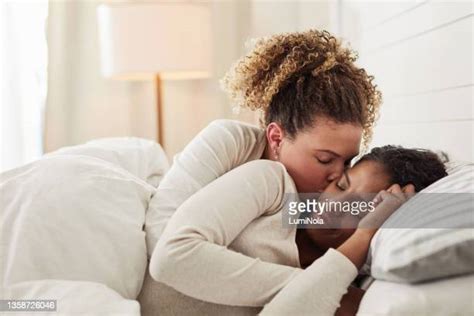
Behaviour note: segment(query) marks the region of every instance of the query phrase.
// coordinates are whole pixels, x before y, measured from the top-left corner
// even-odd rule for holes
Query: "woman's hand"
[[[378,193],[373,200],[375,203],[375,210],[364,217],[358,224],[358,230],[361,230],[370,235],[373,236],[382,225],[397,209],[415,194],[415,188],[411,183],[402,188],[396,183],[389,188]]]

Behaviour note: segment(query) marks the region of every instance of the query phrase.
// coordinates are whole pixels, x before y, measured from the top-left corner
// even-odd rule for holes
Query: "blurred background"
[[[359,52],[359,64],[374,76],[384,96],[384,102],[373,145],[398,144],[446,151],[452,159],[474,161],[473,131],[474,124],[473,107],[473,1],[382,1],[318,0],[271,1],[255,0],[182,1],[99,1],[89,0],[19,1],[3,0],[0,7],[1,97],[0,141],[1,145],[0,170],[6,170],[28,162],[60,147],[78,144],[100,137],[131,136],[161,141],[169,158],[181,150],[203,127],[216,118],[227,118],[257,123],[257,114],[246,111],[235,112],[227,97],[220,89],[219,80],[234,62],[252,47],[247,42],[253,38],[284,32],[301,31],[312,28],[325,29],[338,36]],[[208,76],[173,80],[163,74],[157,86],[156,77],[115,78],[113,72],[129,62],[128,58],[146,62],[133,49],[144,43],[156,43],[157,54],[166,53],[172,57],[188,53],[190,60],[205,51]],[[209,27],[209,41],[182,41],[167,45],[166,34],[154,37],[154,28],[139,32],[131,24],[141,20],[140,15],[123,13],[120,21],[111,10],[100,15],[98,8],[130,8],[136,5],[197,7],[204,13],[203,20],[195,21],[178,8],[175,16],[152,20],[172,26],[162,29],[180,39],[178,30],[197,31]]]

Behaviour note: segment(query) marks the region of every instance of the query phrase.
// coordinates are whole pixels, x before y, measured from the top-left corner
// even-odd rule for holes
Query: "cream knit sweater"
[[[192,141],[181,154],[177,155],[171,168],[164,178],[151,202],[147,216],[147,245],[155,248],[150,263],[150,274],[155,280],[163,283],[186,295],[203,301],[234,306],[266,306],[262,313],[270,315],[292,313],[322,315],[330,315],[334,313],[348,287],[357,274],[357,269],[345,256],[332,249],[305,270],[300,268],[298,250],[295,241],[296,228],[283,228],[281,211],[290,193],[297,193],[294,183],[282,163],[260,159],[266,144],[264,131],[254,126],[228,120],[219,120],[213,122]]]

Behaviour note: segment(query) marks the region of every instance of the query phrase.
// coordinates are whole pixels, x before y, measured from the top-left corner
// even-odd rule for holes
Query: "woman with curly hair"
[[[236,63],[221,82],[237,105],[263,112],[260,127],[229,120],[218,120],[213,122],[193,139],[179,155],[175,156],[173,165],[163,179],[149,207],[146,221],[147,245],[151,256],[150,273],[154,279],[167,285],[189,297],[211,303],[262,308],[290,281],[301,274],[324,287],[329,301],[319,307],[321,313],[333,313],[366,257],[368,246],[375,230],[357,230],[337,249],[324,249],[306,234],[282,227],[282,207],[292,193],[322,192],[334,181],[339,179],[354,157],[359,154],[359,148],[369,143],[381,100],[381,95],[365,70],[355,66],[356,54],[327,32],[313,30],[305,32],[276,35],[258,40],[253,51]]]

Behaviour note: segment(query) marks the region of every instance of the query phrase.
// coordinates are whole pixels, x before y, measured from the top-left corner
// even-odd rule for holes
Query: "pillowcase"
[[[445,279],[433,282],[413,285],[375,280],[367,290],[360,303],[357,316],[370,316],[377,315],[382,316],[407,315],[428,316],[461,315],[474,315],[473,293],[474,275],[465,276]]]
[[[129,137],[118,137],[114,138],[105,138],[93,140],[81,145],[66,147],[60,149],[47,155],[47,156],[60,154],[75,155],[84,155],[99,158],[120,167],[153,186],[157,187],[162,178],[169,168],[169,162],[167,157],[161,146],[157,143],[153,141],[139,138]]]
[[[7,286],[20,282],[47,279],[79,280],[105,284],[125,298],[135,299],[139,293],[144,278],[147,259],[145,236],[143,228],[147,206],[155,188],[123,169],[101,159],[86,156],[61,154],[48,156],[25,166],[0,174],[1,236],[0,262],[2,262],[2,284]]]
[[[396,211],[382,226],[372,240],[369,256],[371,263],[371,275],[377,279],[391,281],[412,283],[474,272],[474,199],[474,164],[466,163],[449,168],[447,177],[441,179],[416,195]]]

